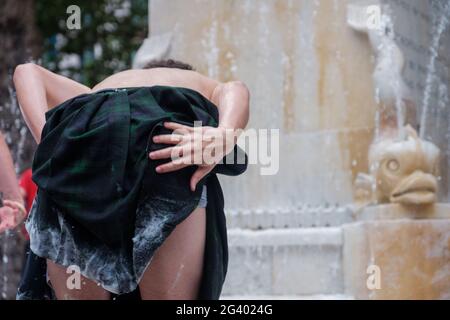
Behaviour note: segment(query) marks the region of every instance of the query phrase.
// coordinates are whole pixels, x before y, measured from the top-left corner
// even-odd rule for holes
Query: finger
[[[178,144],[183,141],[183,136],[179,134],[169,134],[167,135],[163,135],[155,136],[153,137],[153,141],[154,143],[163,144]]]
[[[170,158],[172,159],[183,156],[183,148],[181,147],[170,147],[156,151],[150,152],[149,157],[153,160],[167,159]]]
[[[3,200],[4,207],[5,206],[15,209],[19,207],[18,206],[16,202],[9,200]]]
[[[5,206],[10,208],[13,210],[11,214],[15,215],[14,216],[14,217],[18,217],[19,220],[26,216],[26,211],[25,207],[21,204],[15,201],[8,200],[4,200],[4,204]]]
[[[14,209],[15,209],[19,210],[23,208],[23,205],[22,205],[16,201],[8,200],[4,200],[3,202],[4,206]]]
[[[165,128],[173,130],[187,130],[189,132],[193,130],[193,127],[188,126],[173,122],[165,122],[164,125]]]
[[[191,191],[195,191],[197,185],[199,181],[205,177],[213,168],[213,166],[207,166],[203,167],[200,167],[196,170],[191,178],[190,185]]]
[[[186,162],[184,158],[180,158],[178,159],[173,161],[166,164],[161,165],[156,168],[156,172],[161,174],[166,173],[177,171],[187,167],[191,165],[191,164]]]
[[[16,226],[23,220],[24,216],[22,213],[22,211],[18,209],[13,209],[12,220],[11,228]]]

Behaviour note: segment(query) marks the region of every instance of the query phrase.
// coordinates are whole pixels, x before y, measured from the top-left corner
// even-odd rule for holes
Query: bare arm
[[[217,106],[219,110],[219,127],[236,130],[245,129],[249,119],[249,103],[250,95],[246,85],[238,81],[231,82],[218,84],[214,90],[211,99]]]
[[[195,190],[198,182],[211,171],[220,160],[227,154],[232,151],[237,141],[237,137],[246,126],[249,119],[249,103],[250,95],[246,86],[242,82],[237,82],[222,83],[216,84],[212,94],[211,101],[216,104],[219,110],[219,128],[213,128],[208,127],[200,128],[194,128],[175,123],[165,123],[166,128],[173,130],[173,134],[157,136],[153,138],[155,143],[167,144],[176,146],[167,148],[150,153],[150,158],[155,160],[172,158],[172,161],[161,165],[156,168],[157,173],[165,173],[178,170],[193,164],[198,165],[198,168],[191,178],[190,184],[191,190]],[[204,158],[206,150],[214,150],[214,155],[208,159]],[[203,159],[202,163],[193,163],[194,158]],[[195,138],[201,135],[201,139]]]
[[[91,92],[91,89],[77,82],[49,71],[37,65],[29,63],[17,66],[14,73],[14,83],[17,93],[17,95],[23,116],[35,139],[39,144],[42,132],[45,122],[45,113],[51,108],[61,103],[78,95]]]
[[[6,143],[2,134],[0,132],[0,192],[2,192],[5,199],[17,201],[22,202],[22,199],[14,167],[12,158],[8,147]]]
[[[0,205],[0,234],[6,230],[15,228],[26,216],[25,208],[24,208],[19,186],[16,176],[12,158],[8,147],[1,132],[0,134],[0,191],[3,195],[4,199]]]

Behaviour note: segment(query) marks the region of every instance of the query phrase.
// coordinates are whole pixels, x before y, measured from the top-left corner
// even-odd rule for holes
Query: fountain
[[[394,34],[394,28],[392,18],[385,12],[389,7],[385,6],[383,11],[380,1],[371,1],[363,5],[359,4],[349,4],[348,9],[347,22],[351,28],[368,36],[372,49],[375,53],[376,61],[373,76],[373,81],[375,86],[376,98],[379,107],[377,111],[377,133],[376,138],[393,137],[401,135],[405,122],[409,123],[414,122],[415,110],[408,88],[404,81],[402,76],[405,65],[405,58],[401,50],[395,41]],[[370,20],[371,8],[377,10],[373,11],[379,16],[371,25]]]
[[[370,148],[369,155],[369,163],[371,171],[371,175],[360,174],[355,182],[357,201],[360,205],[390,203],[399,203],[405,205],[429,205],[434,204],[437,200],[439,168],[439,159],[440,151],[435,145],[429,142],[421,140],[418,136],[416,131],[408,125],[405,129],[406,135],[403,140],[395,139],[384,139],[373,143]]]
[[[280,172],[274,176],[260,176],[258,166],[252,166],[240,181],[223,179],[230,247],[230,267],[224,290],[225,297],[352,298],[445,298],[449,296],[448,243],[450,210],[449,173],[449,136],[448,99],[450,62],[440,53],[439,44],[450,47],[444,15],[447,1],[395,0],[302,1],[298,0],[189,1],[151,0],[150,5],[149,37],[138,56],[136,67],[145,62],[145,57],[174,58],[192,63],[200,71],[223,80],[238,78],[248,85],[252,93],[251,128],[280,128]],[[381,290],[367,286],[368,270],[377,270],[381,271]],[[381,16],[373,16],[368,26],[368,13]]]
[[[432,2],[435,9],[433,12],[433,23],[436,27],[432,35],[432,39],[430,47],[430,60],[427,69],[427,73],[424,93],[423,98],[422,112],[420,124],[421,130],[421,138],[424,138],[426,134],[427,124],[427,118],[434,82],[436,78],[436,61],[439,55],[439,51],[438,51],[443,34],[448,28],[450,21],[450,2],[446,1],[440,1],[436,0]]]
[[[410,95],[409,90],[403,79],[405,60],[403,53],[397,44],[393,36],[394,28],[391,17],[386,13],[390,7],[382,8],[380,1],[373,1],[364,5],[349,4],[348,9],[348,23],[354,30],[367,34],[372,48],[375,52],[376,58],[376,63],[373,75],[375,90],[379,107],[377,111],[379,121],[375,138],[369,149],[369,161],[370,175],[359,174],[355,182],[355,194],[357,194],[357,202],[361,205],[378,203],[400,203],[406,205],[434,204],[437,200],[438,185],[437,181],[439,164],[439,150],[437,146],[418,137],[417,133],[413,127],[416,121],[415,117],[417,108]],[[380,15],[376,25],[368,24],[370,8],[379,8],[376,12]],[[423,108],[422,114],[426,114],[427,108]],[[432,45],[436,46],[439,42],[433,41]],[[437,34],[443,34],[440,27]],[[433,61],[437,58],[433,51],[433,55]]]
[[[368,5],[378,7],[383,14],[378,25],[374,28],[369,28],[367,24],[368,6],[348,5],[348,23],[354,30],[368,34],[371,45],[376,54],[376,63],[373,75],[375,90],[378,94],[379,116],[380,121],[376,136],[369,148],[369,163],[370,175],[359,174],[355,182],[356,203],[359,223],[344,226],[344,263],[346,290],[356,298],[385,299],[448,299],[450,295],[450,287],[446,284],[435,285],[441,281],[447,284],[450,277],[448,250],[450,229],[450,205],[437,204],[440,173],[440,149],[430,141],[424,140],[426,128],[426,118],[428,114],[432,81],[434,74],[440,39],[446,27],[447,17],[439,19],[431,44],[431,56],[426,79],[426,88],[423,101],[420,130],[420,137],[413,127],[416,121],[414,117],[408,119],[404,115],[409,111],[415,115],[418,108],[409,94],[404,78],[405,57],[393,36],[394,28],[387,5],[382,9],[381,2],[377,1]],[[374,267],[379,273],[379,287],[372,289],[364,279]],[[447,9],[439,14],[445,17]],[[355,18],[358,9],[361,17]],[[381,281],[381,276],[388,280]]]

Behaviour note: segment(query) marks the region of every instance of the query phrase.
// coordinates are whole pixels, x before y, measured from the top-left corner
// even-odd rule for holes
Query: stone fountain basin
[[[406,206],[398,204],[386,204],[367,207],[359,214],[357,216],[357,220],[360,221],[387,220],[406,219],[417,219],[421,220],[426,219],[450,219],[450,204],[445,204],[441,203],[427,206]]]
[[[406,207],[396,204],[387,204],[368,207],[358,214],[342,214],[341,209],[335,211],[335,215],[342,218],[333,221],[332,227],[316,227],[290,228],[283,228],[284,223],[265,230],[250,229],[256,225],[250,222],[247,229],[229,228],[230,262],[223,297],[286,298],[298,299],[323,297],[327,299],[443,299],[450,298],[450,204],[440,204],[424,207]],[[380,267],[382,288],[378,290],[368,290],[366,284],[368,275],[367,268],[372,264],[376,264]],[[300,221],[316,221],[317,212],[283,214],[287,220],[292,220],[294,215],[301,215]],[[259,227],[264,220],[276,221],[265,216],[263,212],[252,219],[248,218],[248,222],[258,221]],[[329,221],[334,212],[328,212],[319,221]]]

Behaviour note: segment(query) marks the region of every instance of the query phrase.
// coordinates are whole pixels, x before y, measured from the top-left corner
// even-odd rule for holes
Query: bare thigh
[[[175,229],[156,252],[150,265],[144,274],[139,284],[140,293],[143,300],[172,300],[174,299],[187,300],[197,299],[199,287],[201,280],[203,269],[206,223],[206,212],[204,208],[197,208],[188,218],[178,225]]]
[[[204,208],[198,208],[190,214],[188,218],[178,225],[157,251],[142,278],[139,285],[142,300],[152,300],[181,299],[185,300],[196,299],[202,275],[206,225],[206,212]],[[47,269],[50,281],[58,300],[110,300],[110,293],[95,282],[80,275],[80,288],[74,288],[73,273],[68,273],[66,268],[47,259]]]
[[[72,272],[67,273],[67,268],[57,264],[47,259],[47,270],[49,278],[57,299],[60,300],[110,300],[110,294],[99,285],[93,281],[84,277],[79,274],[76,275]],[[80,281],[78,283],[74,277],[79,277]]]

